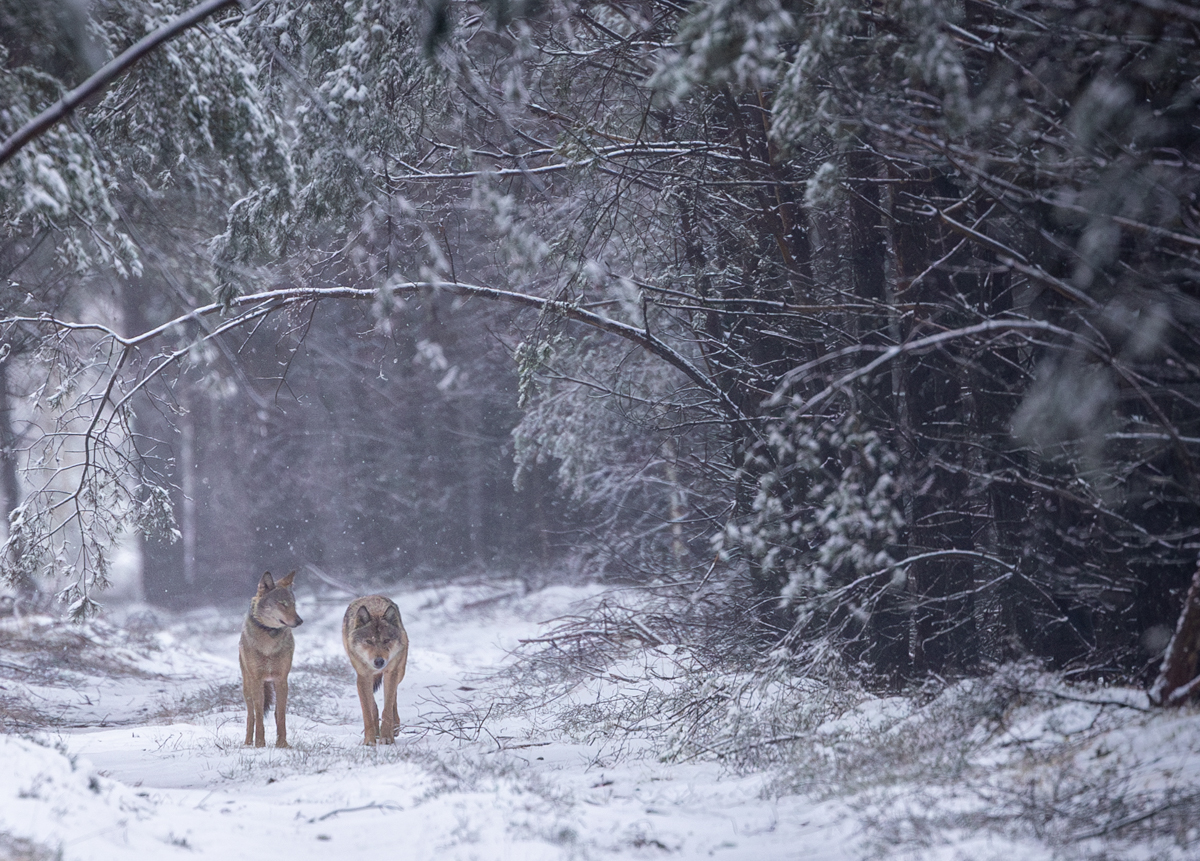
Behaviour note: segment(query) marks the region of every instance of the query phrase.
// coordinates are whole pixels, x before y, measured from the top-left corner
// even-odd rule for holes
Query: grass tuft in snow
[[[6,832],[0,832],[0,857],[9,861],[60,861],[63,857],[61,849],[53,849],[25,838],[18,837]]]
[[[153,715],[154,720],[166,723],[170,723],[233,709],[245,705],[240,681],[239,682],[212,683],[196,689],[186,690],[170,701],[163,703]]]
[[[143,656],[156,648],[150,640],[95,620],[81,625],[48,616],[28,616],[20,619],[12,617],[0,621],[0,650],[7,658],[0,667],[6,674],[30,684],[54,685],[67,683],[86,675],[102,675],[109,678],[133,677],[140,678],[154,678],[157,674],[143,667]]]

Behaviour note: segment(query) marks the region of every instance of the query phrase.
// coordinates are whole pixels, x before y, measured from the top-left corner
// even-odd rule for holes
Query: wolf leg
[[[249,746],[254,743],[255,710],[255,698],[254,691],[257,686],[248,669],[244,656],[239,652],[239,661],[242,673],[244,699],[247,711],[245,745]]]
[[[390,674],[384,676],[383,692],[384,690],[384,697],[380,738],[383,744],[393,744],[398,725],[396,702],[396,686],[394,676]]]
[[[265,711],[269,703],[269,696],[266,689],[269,682],[263,681],[254,686],[255,701],[254,706],[254,747],[265,747],[265,732],[264,721]]]
[[[288,695],[288,682],[286,676],[274,680],[275,696],[276,745],[277,748],[288,748],[286,724],[286,710]]]
[[[358,675],[357,680],[357,686],[364,724],[364,744],[375,745],[378,728],[378,715],[374,695],[372,680],[369,675]]]
[[[399,731],[399,721],[397,703],[397,690],[399,683],[405,678],[408,649],[407,637],[403,636],[403,649],[394,660],[388,671],[388,676],[385,680],[384,725],[381,730],[385,743],[392,744]]]

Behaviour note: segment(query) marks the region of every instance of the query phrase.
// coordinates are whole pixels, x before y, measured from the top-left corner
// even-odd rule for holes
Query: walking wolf
[[[373,745],[379,739],[385,744],[392,744],[398,731],[398,712],[396,704],[396,687],[405,674],[409,642],[396,604],[385,596],[373,595],[356,599],[350,603],[343,620],[343,641],[346,652],[357,675],[357,686],[364,723],[364,744]],[[374,692],[382,685],[384,689],[382,723]]]
[[[294,656],[294,639],[291,629],[300,626],[303,620],[296,614],[295,597],[291,589],[296,571],[292,572],[276,581],[268,571],[262,575],[243,626],[239,646],[239,655],[247,713],[245,745],[265,746],[264,713],[271,705],[272,691],[275,695],[276,747],[287,748],[286,711],[288,692],[288,677]]]

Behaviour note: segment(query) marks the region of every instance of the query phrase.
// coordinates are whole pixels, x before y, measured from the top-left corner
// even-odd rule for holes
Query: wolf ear
[[[278,588],[291,588],[296,572],[297,571],[293,570],[285,576],[275,581],[275,586]]]
[[[355,627],[358,628],[370,624],[372,618],[370,613],[366,606],[360,606],[356,615],[356,623]]]
[[[257,596],[260,597],[275,588],[275,582],[270,572],[268,571],[263,574],[259,582],[257,589]]]
[[[390,624],[398,627],[401,623],[400,614],[398,608],[394,605],[390,605],[383,615],[383,619]]]

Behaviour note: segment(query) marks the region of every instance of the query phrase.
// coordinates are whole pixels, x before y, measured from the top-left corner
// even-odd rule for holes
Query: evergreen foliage
[[[154,329],[214,297],[226,307],[224,322],[189,317],[127,353],[110,335],[78,336],[77,357],[100,345],[129,361],[119,374],[101,361],[90,380],[146,381],[136,412],[108,441],[142,470],[111,481],[183,483],[169,441],[177,412],[220,440],[261,434],[271,459],[262,476],[317,474],[338,511],[312,503],[312,484],[290,479],[255,495],[228,479],[252,462],[205,449],[200,469],[244,528],[262,529],[285,498],[306,513],[297,519],[367,536],[455,520],[462,500],[516,466],[518,495],[483,494],[496,511],[533,489],[512,556],[558,530],[608,571],[657,582],[715,584],[758,610],[757,642],[819,664],[831,655],[879,683],[978,670],[1028,654],[1089,674],[1142,677],[1150,668],[1155,630],[1172,625],[1197,552],[1200,193],[1200,17],[1184,4],[1142,0],[813,0],[460,3],[372,0],[365,3],[262,3],[189,31],[0,172],[8,279],[26,284],[73,267],[63,319],[97,317],[96,284],[118,284],[127,334]],[[0,130],[10,131],[63,87],[71,66],[50,48],[23,55],[5,38]],[[297,553],[335,565],[446,564],[446,555],[399,541],[348,547],[330,531],[284,540]],[[91,42],[110,53],[179,10],[171,3],[127,2],[96,7]],[[369,288],[374,304],[350,314],[253,297],[266,289]],[[5,291],[4,339],[60,336],[17,302],[27,292],[40,310],[59,306],[51,289]],[[468,283],[509,291],[541,309],[503,313],[451,289]],[[466,439],[488,427],[486,446],[417,440],[430,414]],[[387,441],[374,429],[353,441],[327,417],[353,417],[358,427],[399,427]],[[299,397],[284,422],[265,381]],[[452,540],[480,550],[482,513]],[[29,253],[39,236],[53,236],[58,261]],[[494,368],[497,345],[517,359],[512,373]],[[489,386],[513,401],[477,406]],[[515,433],[511,447],[494,443],[496,424]],[[336,441],[314,456],[306,433]],[[326,418],[293,411],[322,399]],[[160,364],[184,370],[164,388]],[[133,490],[128,512],[154,498]],[[390,380],[384,356],[407,370]],[[416,453],[444,459],[427,471]]]

